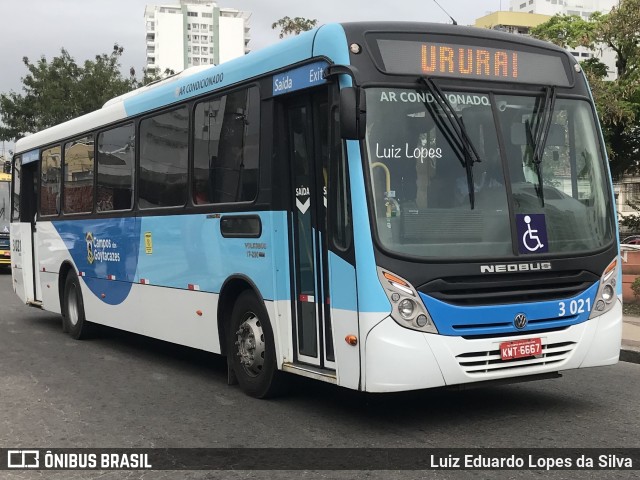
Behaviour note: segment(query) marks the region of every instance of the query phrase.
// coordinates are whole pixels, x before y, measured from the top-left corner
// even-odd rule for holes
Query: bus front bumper
[[[364,390],[370,392],[392,392],[504,379],[556,372],[569,369],[616,364],[619,357],[622,327],[622,304],[616,300],[616,305],[607,313],[582,323],[557,331],[512,337],[508,336],[476,339],[422,333],[401,327],[388,316],[370,331],[367,337],[364,352]],[[541,337],[543,350],[540,356],[507,361],[500,360],[499,343]]]

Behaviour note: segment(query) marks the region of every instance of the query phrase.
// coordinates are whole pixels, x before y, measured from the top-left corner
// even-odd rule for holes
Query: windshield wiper
[[[455,146],[460,153],[461,162],[466,171],[468,190],[471,210],[474,210],[475,200],[475,188],[473,174],[473,167],[476,162],[481,162],[479,155],[469,136],[463,121],[456,113],[453,107],[444,93],[432,78],[419,77],[419,81],[425,85],[444,114],[449,123],[451,128],[445,127]],[[425,100],[425,105],[429,110],[430,108]],[[434,115],[434,119],[439,119],[438,115]]]
[[[543,207],[545,206],[544,195],[542,171],[542,162],[545,146],[552,122],[553,113],[556,96],[555,87],[547,87],[545,90],[545,96],[543,104],[539,110],[540,112],[536,122],[535,135],[535,142],[532,127],[532,122],[526,120],[525,124],[527,143],[532,153],[532,160],[538,180],[538,185],[536,191]]]

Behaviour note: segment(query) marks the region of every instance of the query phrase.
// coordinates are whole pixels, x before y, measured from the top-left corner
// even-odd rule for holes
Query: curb
[[[633,363],[640,364],[640,350],[631,349],[627,349],[623,348],[620,352],[619,360],[621,361]]]

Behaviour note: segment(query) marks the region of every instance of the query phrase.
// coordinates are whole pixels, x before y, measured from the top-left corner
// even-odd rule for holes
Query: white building
[[[180,0],[180,4],[154,5],[147,5],[145,9],[147,56],[147,68],[162,71],[169,69],[178,72],[192,66],[219,64],[249,52],[248,44],[250,39],[248,21],[250,14],[235,9],[221,8],[212,0]]]
[[[587,19],[595,12],[609,13],[613,7],[618,6],[619,0],[511,0],[510,7],[510,11],[540,14],[552,16],[557,14],[574,15]],[[617,77],[615,64],[616,60],[615,52],[612,50],[603,46],[599,46],[594,51],[583,47],[578,47],[574,49],[570,49],[571,53],[580,60],[585,60],[594,56],[599,58],[607,67],[609,80]]]

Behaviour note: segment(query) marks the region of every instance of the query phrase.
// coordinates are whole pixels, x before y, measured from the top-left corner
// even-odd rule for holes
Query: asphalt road
[[[59,316],[22,305],[11,290],[11,276],[0,273],[0,447],[82,448],[133,447],[514,447],[640,447],[640,365],[622,362],[615,366],[568,372],[560,379],[462,391],[437,390],[387,395],[367,395],[304,379],[294,379],[289,396],[269,401],[250,399],[237,388],[226,386],[226,365],[223,358],[103,327],[91,340],[76,341],[62,333]],[[319,472],[239,472],[21,472],[0,472],[0,478],[381,478],[545,478],[547,472],[406,472]],[[631,472],[553,472],[553,478],[629,478]]]

